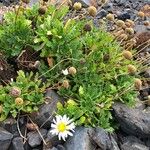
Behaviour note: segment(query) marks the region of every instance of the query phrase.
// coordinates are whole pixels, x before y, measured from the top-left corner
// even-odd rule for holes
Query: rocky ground
[[[101,128],[94,128],[77,127],[73,137],[69,137],[66,142],[60,141],[57,138],[57,137],[50,134],[50,126],[58,100],[63,100],[55,92],[51,90],[47,90],[46,96],[47,98],[47,103],[42,105],[39,112],[35,114],[19,116],[21,118],[17,120],[10,118],[0,123],[0,150],[65,150],[150,150],[150,104],[145,102],[150,94],[150,84],[149,80],[150,76],[150,70],[148,66],[147,69],[142,73],[142,77],[147,79],[139,93],[139,98],[137,98],[137,103],[135,108],[130,108],[125,105],[121,103],[115,103],[112,110],[114,118],[119,125],[118,130],[114,133],[110,134]],[[139,40],[140,43],[150,39],[150,25],[145,27],[144,22],[146,21],[150,21],[150,0],[111,0],[106,3],[100,10],[97,2],[93,0],[79,0],[86,6],[90,4],[90,3],[97,4],[98,10],[99,10],[95,19],[95,23],[98,23],[99,19],[103,18],[109,13],[114,13],[118,19],[124,20],[129,19],[135,21],[135,35]],[[148,46],[139,53],[139,59],[144,59],[148,55],[150,51],[150,47]],[[137,19],[137,14],[139,10],[145,11],[146,16],[142,19]],[[13,7],[5,7],[3,6],[0,11],[0,14],[2,14]],[[33,125],[33,122],[38,125],[39,128],[31,128],[31,122]],[[10,5],[11,1],[4,0],[2,4]],[[150,62],[148,58],[144,63],[149,66]],[[35,2],[33,2],[29,5],[31,5]]]

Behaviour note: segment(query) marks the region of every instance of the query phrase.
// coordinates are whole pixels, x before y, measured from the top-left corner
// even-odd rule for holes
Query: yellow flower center
[[[62,122],[60,122],[57,126],[58,131],[63,132],[66,130],[66,124]]]

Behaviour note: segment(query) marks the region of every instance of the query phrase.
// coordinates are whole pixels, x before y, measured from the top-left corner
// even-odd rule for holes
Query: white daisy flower
[[[66,115],[62,116],[58,115],[57,117],[56,115],[56,119],[53,119],[53,123],[51,125],[52,130],[50,132],[53,134],[58,135],[59,140],[61,140],[61,137],[65,142],[65,139],[69,136],[67,135],[73,136],[73,132],[72,134],[73,131],[74,133],[75,125],[72,119],[69,119]]]
[[[62,70],[62,72],[64,75],[68,75],[69,74],[68,69],[64,69],[66,70]]]

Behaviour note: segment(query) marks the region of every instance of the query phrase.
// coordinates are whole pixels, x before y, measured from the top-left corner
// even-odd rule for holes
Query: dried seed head
[[[134,29],[132,28],[127,28],[125,29],[126,33],[127,33],[131,35],[134,34]]]
[[[91,7],[88,7],[88,12],[91,16],[95,17],[97,13],[97,9],[93,6],[89,6]]]
[[[76,10],[80,10],[82,8],[82,4],[80,2],[76,2],[75,4],[74,2],[73,8]]]
[[[109,13],[108,15],[107,13],[106,19],[110,21],[114,21],[114,14]]]
[[[48,0],[43,0],[44,2],[48,2]]]
[[[129,59],[127,60],[131,60],[133,57],[132,53],[130,51],[124,50],[123,53],[124,58]]]
[[[137,70],[135,66],[133,65],[128,65],[128,73],[131,74],[135,74]]]
[[[145,16],[144,12],[140,11],[137,13],[138,17],[144,18]]]
[[[30,0],[22,0],[23,3],[29,4]]]
[[[132,27],[135,25],[134,21],[133,21],[129,19],[127,19],[125,24],[127,25],[125,26]]]
[[[47,7],[43,6],[39,8],[38,11],[40,15],[44,15],[46,12],[46,8]]]
[[[21,91],[20,88],[16,87],[12,87],[10,91],[10,95],[14,97],[17,97],[21,95]]]
[[[0,105],[0,115],[3,111],[3,107],[4,106]]]
[[[15,104],[18,105],[23,105],[23,101],[24,103],[23,99],[18,97],[18,98],[15,99]]]
[[[38,125],[34,123],[35,124],[31,123],[27,123],[26,126],[28,130],[33,131],[34,131],[38,129]]]
[[[136,89],[139,90],[141,89],[142,85],[142,81],[139,79],[135,79],[135,83],[134,84]]]
[[[124,21],[120,20],[117,20],[116,23],[117,26],[120,27],[124,26],[125,25]]]
[[[83,28],[85,30],[83,31],[88,31],[88,32],[92,30],[92,28],[90,24],[85,24]]]
[[[69,74],[74,75],[78,72],[77,71],[75,67],[71,67],[68,69],[69,73]]]
[[[146,26],[150,26],[150,22],[147,20],[148,21],[144,21],[144,25]]]
[[[67,80],[63,80],[62,85],[64,88],[68,89],[70,85],[69,86],[69,81]]]

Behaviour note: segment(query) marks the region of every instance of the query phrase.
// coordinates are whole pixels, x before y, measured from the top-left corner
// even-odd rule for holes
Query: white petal
[[[62,69],[62,73],[65,75],[68,75],[69,73],[67,69],[63,70]]]
[[[57,125],[55,124],[51,124],[52,129],[53,128],[57,128]]]
[[[67,133],[67,135],[73,136],[73,135],[70,131],[66,131]]]
[[[54,129],[49,132],[52,133],[54,135],[55,134],[56,135],[60,134],[59,133],[57,129]]]

